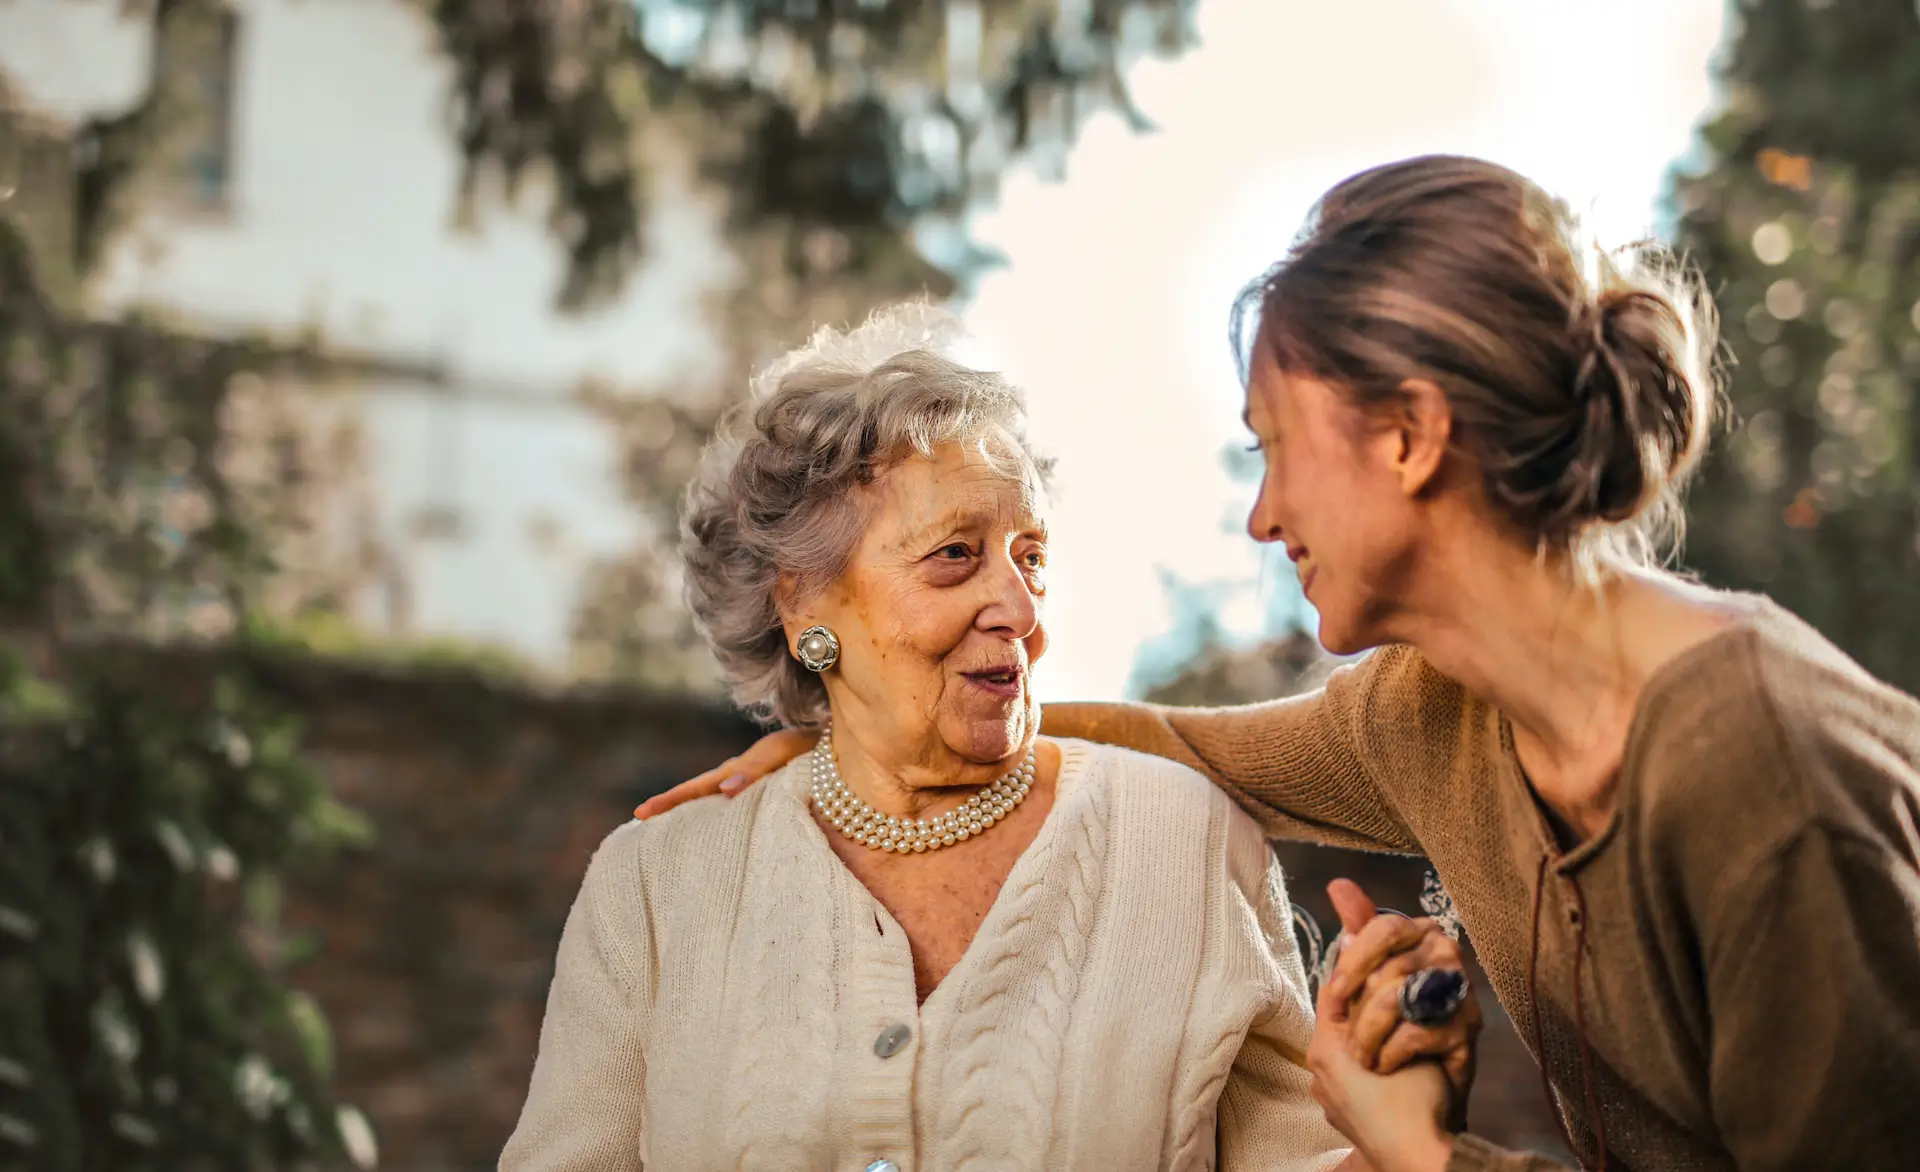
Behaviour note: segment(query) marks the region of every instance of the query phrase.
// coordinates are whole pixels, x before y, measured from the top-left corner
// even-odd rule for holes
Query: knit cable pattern
[[[1023,1155],[1048,1150],[1059,1093],[1059,1067],[1099,892],[1106,849],[1107,787],[1088,784],[1066,797],[1065,822],[1041,844],[1041,857],[1029,859],[1006,906],[1006,920],[994,962],[968,987],[961,1017],[971,1028],[953,1039],[948,1081],[958,1087],[953,1110],[939,1125],[954,1138],[957,1169],[998,1169],[1016,1165]],[[1024,1129],[1017,1137],[1005,1126],[1008,1120],[1020,1121]],[[1036,975],[1035,957],[1046,958]]]

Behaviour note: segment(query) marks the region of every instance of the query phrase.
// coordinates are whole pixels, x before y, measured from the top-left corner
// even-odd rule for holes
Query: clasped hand
[[[1431,920],[1381,915],[1358,884],[1338,879],[1328,889],[1342,924],[1342,944],[1336,965],[1318,993],[1316,1028],[1307,1054],[1314,1098],[1376,1172],[1442,1172],[1451,1156],[1451,1132],[1464,1126],[1465,1106],[1474,1071],[1476,1040],[1483,1021],[1476,1001],[1471,995],[1448,1023],[1426,1028],[1402,1019],[1399,994],[1408,976],[1427,968],[1465,970],[1460,947]]]

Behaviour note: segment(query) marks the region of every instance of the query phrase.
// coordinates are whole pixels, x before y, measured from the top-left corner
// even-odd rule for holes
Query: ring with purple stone
[[[1425,968],[1409,975],[1403,983],[1399,995],[1399,1007],[1402,1018],[1410,1024],[1426,1028],[1433,1028],[1449,1022],[1466,1002],[1468,991],[1468,980],[1463,972],[1451,969]]]

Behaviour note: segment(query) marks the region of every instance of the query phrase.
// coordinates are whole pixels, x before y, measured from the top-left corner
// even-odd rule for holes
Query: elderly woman
[[[688,498],[684,543],[690,602],[741,703],[788,725],[823,729],[818,746],[737,801],[704,800],[613,832],[597,851],[564,931],[528,1102],[500,1165],[505,1172],[611,1168],[920,1169],[1324,1169],[1342,1162],[1343,1145],[1310,1097],[1303,1057],[1314,1023],[1280,873],[1257,825],[1200,776],[1170,762],[1116,748],[1040,738],[1032,674],[1046,650],[1044,465],[1025,443],[1020,394],[939,354],[953,330],[935,310],[909,306],[844,335],[826,331],[761,377],[745,426],[715,448]]]

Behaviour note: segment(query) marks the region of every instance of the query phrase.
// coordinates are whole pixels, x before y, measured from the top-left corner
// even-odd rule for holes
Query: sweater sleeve
[[[1882,1164],[1890,1153],[1920,1151],[1920,1114],[1906,1088],[1920,1087],[1920,879],[1909,838],[1903,848],[1814,825],[1797,834],[1740,886],[1743,906],[1729,915],[1706,949],[1706,979],[1711,1018],[1711,1105],[1717,1123],[1740,1168],[1752,1172],[1860,1168]]]
[[[635,840],[645,824],[631,822],[610,836],[595,854],[563,930],[527,1101],[499,1162],[499,1172],[641,1172],[645,1051],[650,998],[651,943],[644,910]]]
[[[1357,849],[1401,853],[1421,853],[1410,832],[1382,795],[1364,758],[1363,727],[1369,698],[1380,676],[1405,652],[1385,651],[1336,670],[1321,690],[1266,703],[1218,708],[1187,708],[1135,703],[1078,703],[1046,705],[1043,716],[1044,733],[1107,743],[1173,760],[1203,773],[1260,823],[1269,836]]]
[[[1271,862],[1264,882],[1248,884],[1250,896],[1258,900],[1258,916],[1265,942],[1266,962],[1274,983],[1272,1000],[1248,1030],[1222,1089],[1218,1112],[1218,1168],[1223,1172],[1251,1172],[1279,1168],[1321,1172],[1337,1167],[1349,1152],[1348,1142],[1332,1127],[1310,1093],[1311,1076],[1304,1061],[1314,1024],[1312,1006],[1278,861],[1263,843],[1261,850]]]

